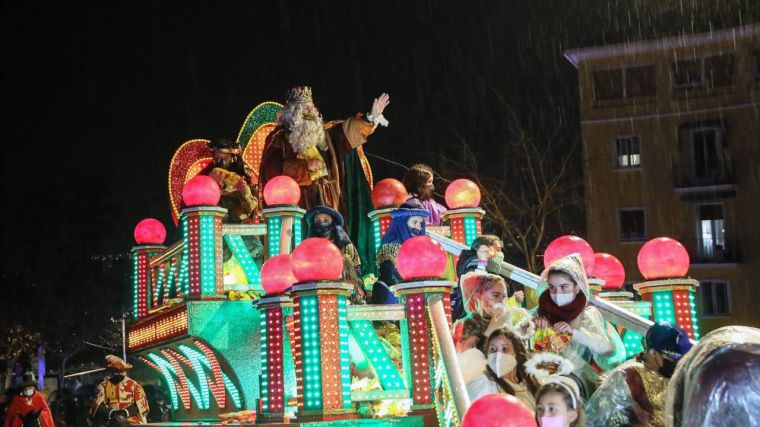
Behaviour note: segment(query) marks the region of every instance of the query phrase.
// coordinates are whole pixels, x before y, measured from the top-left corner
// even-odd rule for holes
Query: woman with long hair
[[[539,388],[537,381],[526,372],[525,363],[528,358],[528,353],[521,339],[513,332],[505,328],[495,330],[488,338],[483,348],[487,358],[487,364],[483,373],[467,384],[468,393],[472,401],[484,395],[495,393],[504,393],[512,395],[518,398],[532,411],[535,407],[535,401],[534,397]]]
[[[403,183],[409,195],[408,203],[418,203],[431,214],[425,219],[426,225],[437,226],[442,224],[441,214],[448,209],[433,198],[434,186],[434,173],[431,167],[425,164],[415,164],[408,169],[403,179]]]

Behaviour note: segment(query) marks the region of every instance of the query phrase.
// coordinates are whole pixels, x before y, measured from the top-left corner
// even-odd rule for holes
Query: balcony
[[[741,253],[737,238],[734,236],[723,236],[725,237],[711,239],[712,241],[695,238],[691,239],[679,239],[686,247],[690,255],[692,264],[735,264],[741,262]]]
[[[691,194],[698,193],[711,193],[715,195],[726,197],[731,197],[735,196],[736,190],[736,182],[733,175],[732,165],[730,161],[725,159],[715,160],[708,163],[709,162],[694,162],[672,161],[673,184],[674,192],[679,193]]]

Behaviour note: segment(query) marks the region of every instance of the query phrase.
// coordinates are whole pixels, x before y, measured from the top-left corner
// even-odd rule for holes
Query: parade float
[[[207,139],[195,139],[180,145],[171,161],[168,180],[171,212],[177,227],[178,240],[167,244],[165,226],[153,219],[142,220],[136,227],[133,254],[133,320],[127,333],[129,359],[135,366],[134,377],[143,382],[161,383],[170,399],[174,421],[216,424],[333,425],[349,424],[409,426],[436,425],[459,426],[470,404],[456,360],[451,334],[451,265],[481,231],[481,219],[488,213],[479,207],[480,193],[475,183],[456,179],[446,190],[445,226],[402,243],[396,264],[403,281],[392,287],[400,304],[386,305],[351,305],[347,297],[353,286],[341,280],[343,266],[340,251],[326,239],[306,238],[303,224],[304,210],[298,207],[299,189],[288,177],[270,180],[260,192],[264,203],[255,219],[238,225],[224,222],[227,209],[219,207],[220,187],[217,181],[200,174],[214,158]],[[649,281],[636,285],[644,300],[635,302],[630,293],[614,292],[622,283],[619,261],[597,254],[597,284],[611,284],[589,300],[624,339],[629,357],[639,351],[641,337],[652,324],[650,318],[674,320],[698,339],[698,327],[693,306],[693,289],[699,284],[687,278],[682,263],[677,271],[667,271],[668,260],[657,265],[664,242],[652,249],[646,244],[639,259]],[[268,101],[256,107],[246,119],[237,138],[245,163],[258,171],[265,139],[273,129],[281,104]],[[375,209],[364,219],[372,230],[373,254],[390,222],[390,212],[405,200],[404,186],[390,178],[375,183],[371,198]],[[501,261],[494,272],[532,289],[542,290],[540,276]],[[565,236],[550,246],[548,257],[578,252],[595,259],[592,248],[582,239]],[[361,164],[372,185],[369,162]]]

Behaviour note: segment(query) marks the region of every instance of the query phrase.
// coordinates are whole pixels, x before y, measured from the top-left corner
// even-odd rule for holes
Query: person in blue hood
[[[378,251],[376,261],[379,268],[379,279],[374,283],[371,304],[397,304],[398,300],[389,288],[402,280],[396,268],[396,259],[400,245],[411,237],[422,236],[426,235],[425,218],[431,214],[420,205],[408,202],[391,212],[392,221],[381,241],[381,246]]]

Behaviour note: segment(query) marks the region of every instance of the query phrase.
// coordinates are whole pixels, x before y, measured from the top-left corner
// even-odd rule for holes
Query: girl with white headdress
[[[572,375],[578,383],[582,396],[590,396],[601,381],[598,374],[592,366],[595,361],[614,356],[616,347],[605,332],[605,325],[601,313],[592,306],[588,305],[589,292],[586,274],[579,254],[572,254],[554,261],[543,271],[541,277],[548,284],[548,288],[539,296],[539,306],[534,322],[538,328],[553,328],[557,333],[572,334],[569,345],[560,354],[575,366]]]

